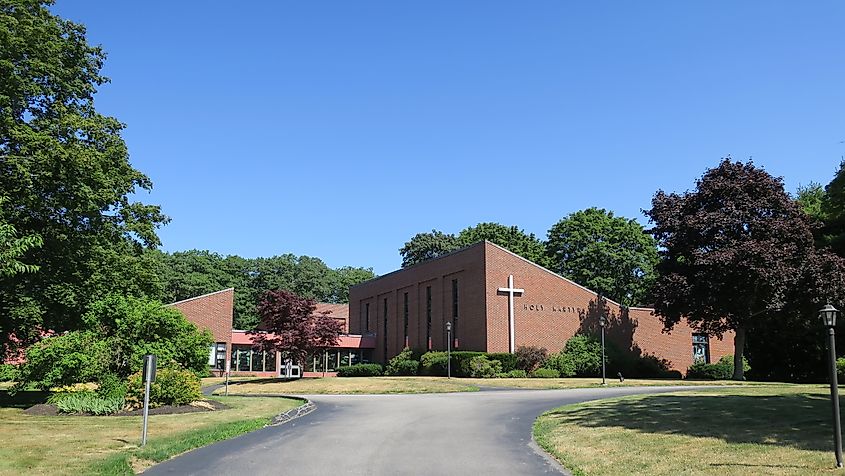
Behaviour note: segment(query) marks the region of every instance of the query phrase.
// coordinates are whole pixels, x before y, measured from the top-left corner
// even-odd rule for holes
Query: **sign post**
[[[145,386],[143,408],[143,421],[141,447],[145,446],[147,438],[149,403],[149,399],[151,383],[155,381],[156,365],[156,355],[144,355],[142,378]]]
[[[225,366],[225,396],[228,396],[229,380],[231,364],[229,360],[227,358]]]

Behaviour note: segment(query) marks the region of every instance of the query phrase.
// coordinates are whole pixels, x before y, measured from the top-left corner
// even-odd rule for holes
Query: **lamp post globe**
[[[822,322],[825,327],[831,328],[835,327],[836,323],[837,316],[839,312],[835,307],[827,303],[823,308],[819,310],[819,317],[821,318]]]
[[[834,432],[834,439],[836,462],[836,467],[843,468],[842,440],[838,387],[838,381],[836,363],[835,330],[836,321],[839,311],[830,304],[826,304],[818,313],[823,325],[827,328],[828,334],[828,344],[829,356],[828,365],[830,380],[830,390],[832,407]]]

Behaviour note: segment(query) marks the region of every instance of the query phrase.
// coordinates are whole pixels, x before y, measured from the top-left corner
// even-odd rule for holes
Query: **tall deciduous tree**
[[[574,281],[624,305],[641,305],[646,303],[653,279],[654,269],[658,261],[657,247],[654,238],[647,234],[636,220],[617,217],[604,209],[591,208],[573,213],[556,223],[549,231],[546,247],[551,269]]]
[[[709,170],[696,182],[696,190],[679,195],[658,191],[652,201],[652,209],[646,212],[654,225],[651,231],[661,247],[662,260],[657,267],[659,274],[655,288],[655,308],[668,329],[685,317],[691,326],[712,335],[720,335],[729,330],[735,331],[734,379],[743,379],[742,359],[747,331],[771,318],[787,305],[789,294],[801,281],[803,265],[813,256],[814,250],[809,218],[784,190],[782,180],[753,165],[724,159],[717,167]]]
[[[460,248],[461,244],[455,235],[451,234],[447,234],[437,230],[433,230],[429,233],[418,233],[407,242],[404,245],[399,251],[402,258],[402,268],[435,258],[456,250]]]
[[[327,312],[317,313],[315,301],[301,297],[285,290],[276,290],[264,292],[258,308],[261,319],[261,329],[267,332],[254,333],[256,345],[266,350],[272,349],[281,353],[283,357],[299,363],[304,363],[308,356],[320,350],[337,345],[344,326],[341,321],[333,318]]]
[[[0,347],[12,333],[28,338],[37,327],[61,330],[77,328],[87,303],[110,292],[156,294],[157,282],[140,256],[142,249],[160,244],[155,229],[167,220],[158,207],[130,201],[133,192],[152,188],[149,178],[131,166],[121,132],[124,126],[117,119],[99,114],[94,106],[94,92],[108,79],[99,73],[106,55],[101,48],[87,44],[84,27],[49,13],[50,0],[1,0],[0,9],[0,187],[4,218],[23,236],[42,236],[44,245],[27,250],[22,261],[41,267],[38,273],[22,273],[0,280]]]
[[[532,233],[527,233],[516,226],[508,226],[491,222],[485,222],[466,228],[459,233],[457,237],[460,246],[467,246],[485,240],[492,242],[528,260],[543,266],[547,265],[544,243]]]

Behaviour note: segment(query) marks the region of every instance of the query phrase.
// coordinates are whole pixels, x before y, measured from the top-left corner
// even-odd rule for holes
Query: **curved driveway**
[[[617,396],[683,390],[691,387],[632,387],[614,388],[557,390],[504,390],[441,394],[388,395],[308,395],[318,408],[306,416],[278,426],[272,426],[229,440],[198,449],[148,469],[144,474],[153,475],[167,474],[320,475],[340,474],[363,475],[469,475],[560,474],[564,470],[532,443],[531,432],[533,422],[542,412],[561,405]]]

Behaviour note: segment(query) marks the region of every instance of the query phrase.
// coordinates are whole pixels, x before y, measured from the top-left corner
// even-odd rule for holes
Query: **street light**
[[[451,379],[451,335],[452,325],[451,321],[446,323],[447,337],[447,378]]]
[[[837,374],[835,342],[834,328],[836,324],[836,319],[839,311],[831,305],[827,303],[823,308],[819,310],[819,316],[823,324],[828,330],[829,365],[830,383],[830,388],[834,425],[834,437],[836,461],[836,467],[843,467],[842,443]]]
[[[606,385],[605,352],[605,335],[606,319],[604,315],[599,316],[599,322],[601,329],[601,336],[602,358],[602,385]]]

